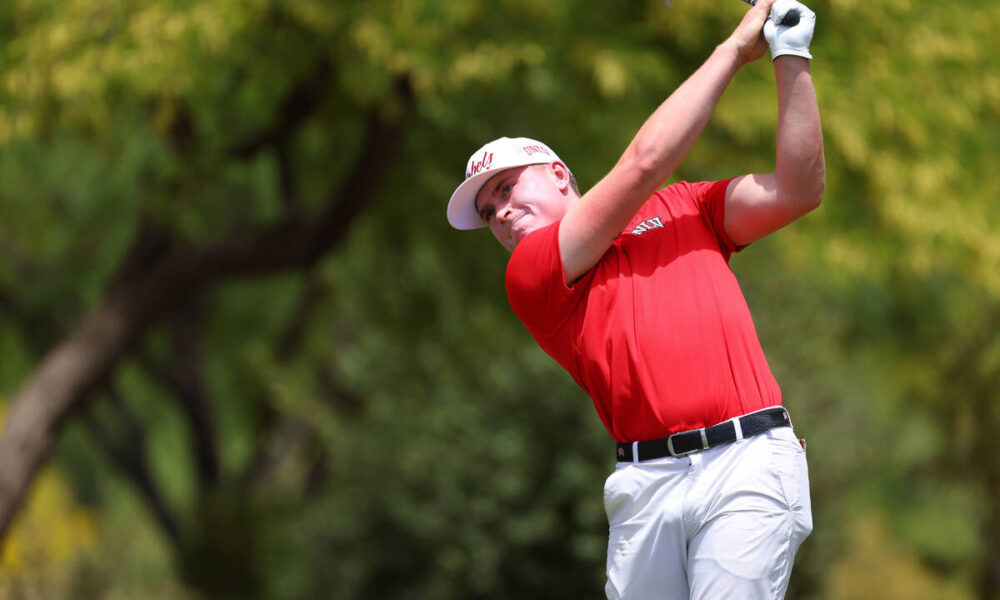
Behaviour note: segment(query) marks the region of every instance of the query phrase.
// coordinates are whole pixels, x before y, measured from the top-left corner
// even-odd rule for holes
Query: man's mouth
[[[517,223],[524,217],[523,213],[511,221],[508,227],[509,236],[517,242],[519,242],[524,236],[524,232],[520,230],[515,230]]]

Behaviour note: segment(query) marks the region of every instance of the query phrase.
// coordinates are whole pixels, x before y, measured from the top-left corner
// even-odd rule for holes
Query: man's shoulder
[[[653,197],[660,197],[666,199],[671,199],[682,200],[705,193],[707,189],[720,182],[712,181],[694,181],[680,180],[664,186],[654,193]]]
[[[685,181],[678,181],[665,186],[653,193],[637,212],[626,231],[630,230],[636,225],[650,218],[657,217],[666,220],[670,220],[679,214],[689,213],[698,210],[698,192],[697,188],[701,183],[692,183]]]
[[[724,202],[727,188],[732,179],[693,181],[682,180],[665,186],[656,192],[643,207],[643,211],[652,205],[667,205],[677,210],[692,209],[700,212],[711,211]]]
[[[511,253],[507,268],[509,272],[513,266],[526,261],[530,262],[538,257],[539,253],[558,253],[558,230],[559,222],[554,222],[531,232],[520,241]]]
[[[550,336],[560,329],[573,310],[586,286],[585,281],[589,279],[590,273],[586,274],[571,286],[567,286],[558,246],[558,223],[554,223],[531,233],[520,242],[514,250],[508,263],[505,275],[505,286],[509,303],[514,312],[534,335]]]
[[[525,289],[537,286],[539,282],[558,275],[555,271],[561,271],[561,261],[558,249],[558,223],[553,223],[530,233],[518,243],[512,252],[505,271],[505,281],[509,294],[512,287],[516,289]]]

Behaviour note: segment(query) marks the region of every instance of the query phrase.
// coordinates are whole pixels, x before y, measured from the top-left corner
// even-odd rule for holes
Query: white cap
[[[525,137],[513,138],[502,137],[487,144],[475,152],[468,161],[464,182],[460,184],[451,197],[447,209],[447,217],[450,224],[456,229],[465,230],[480,228],[486,226],[475,208],[475,199],[481,188],[489,178],[506,169],[528,165],[562,161],[548,146],[538,141]]]

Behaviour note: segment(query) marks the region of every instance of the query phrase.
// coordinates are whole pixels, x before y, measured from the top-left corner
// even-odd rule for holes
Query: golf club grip
[[[797,25],[800,19],[800,13],[796,8],[787,12],[779,25],[790,27]],[[757,0],[742,0],[746,3],[752,6],[755,6]]]

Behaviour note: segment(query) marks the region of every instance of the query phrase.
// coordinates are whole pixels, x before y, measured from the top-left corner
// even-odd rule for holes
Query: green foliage
[[[179,524],[176,540],[163,531],[145,500],[77,419],[65,428],[54,460],[95,522],[87,566],[46,558],[32,568],[53,581],[90,581],[76,597],[210,596],[451,598],[588,597],[601,594],[606,530],[599,487],[611,466],[611,444],[583,393],[537,348],[506,306],[501,280],[506,256],[487,235],[450,231],[442,210],[471,151],[500,134],[544,138],[570,165],[584,189],[604,175],[647,115],[733,29],[744,9],[740,2],[621,2],[595,8],[582,2],[380,0],[371,2],[15,0],[0,11],[0,353],[0,395],[10,398],[41,356],[105,292],[140,229],[150,223],[191,244],[320,209],[355,169],[369,113],[405,115],[406,141],[373,205],[354,223],[340,249],[309,269],[218,287],[198,299],[202,384],[212,409],[221,475],[215,486],[200,482],[194,435],[174,394],[149,367],[174,357],[172,320],[157,324],[115,371],[112,383],[145,428],[141,442],[157,485]],[[985,593],[976,576],[1000,530],[987,516],[1000,491],[999,404],[1000,199],[1000,48],[992,32],[1000,23],[1000,4],[837,1],[809,4],[819,14],[812,67],[824,125],[829,180],[821,209],[733,258],[766,352],[809,451],[816,528],[799,556],[790,598],[860,598],[889,580],[908,598],[963,598]],[[772,70],[765,59],[742,70],[675,179],[721,178],[772,167],[776,105]],[[241,156],[232,150],[300,109],[282,104],[303,86],[317,103],[284,144]],[[114,423],[109,398],[97,393],[85,412]],[[75,523],[77,509],[63,507],[53,522]],[[412,86],[413,107],[397,91],[401,78]]]

